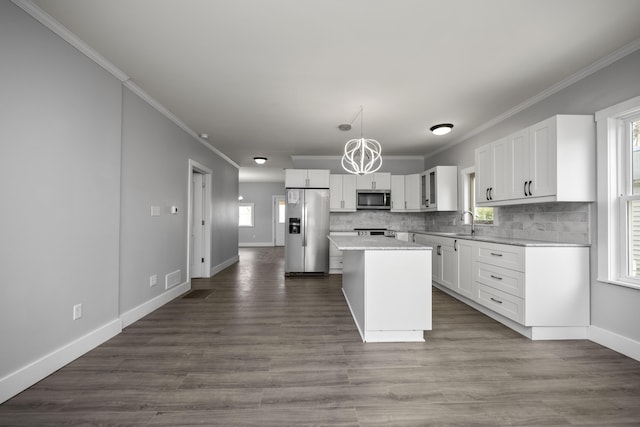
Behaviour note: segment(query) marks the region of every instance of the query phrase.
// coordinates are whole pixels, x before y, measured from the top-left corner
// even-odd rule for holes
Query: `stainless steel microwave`
[[[387,209],[387,210],[391,208],[391,195],[389,190],[357,190],[357,200],[356,198],[357,205],[357,209]]]

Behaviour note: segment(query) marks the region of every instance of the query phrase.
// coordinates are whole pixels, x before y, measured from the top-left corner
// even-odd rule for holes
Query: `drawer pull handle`
[[[491,252],[490,254],[493,256],[502,257],[503,255],[503,254]]]
[[[492,278],[498,280],[503,280],[503,278],[498,276],[492,275],[489,276]]]
[[[490,299],[495,302],[500,304],[504,303],[503,302],[492,297]]]

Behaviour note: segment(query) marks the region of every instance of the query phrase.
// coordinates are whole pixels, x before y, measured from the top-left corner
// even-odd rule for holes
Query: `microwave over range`
[[[356,196],[357,205],[357,209],[384,209],[389,210],[391,207],[391,194],[389,190],[357,190]]]

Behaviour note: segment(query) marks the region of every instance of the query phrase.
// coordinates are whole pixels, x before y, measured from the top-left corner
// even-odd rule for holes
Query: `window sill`
[[[632,284],[634,283],[625,282],[618,280],[606,279],[598,278],[597,281],[604,284],[608,284],[618,286],[629,288],[637,290],[640,290],[640,285]]]

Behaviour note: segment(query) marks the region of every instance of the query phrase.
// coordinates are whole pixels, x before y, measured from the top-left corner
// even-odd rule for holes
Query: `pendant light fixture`
[[[361,106],[359,111],[354,118],[349,124],[344,124],[337,126],[342,130],[351,130],[351,124],[359,115],[361,120],[361,136],[357,139],[351,139],[345,144],[344,153],[341,161],[343,169],[351,174],[362,175],[373,173],[379,170],[382,164],[381,150],[381,146],[378,141],[371,139],[365,139],[363,136],[363,106]]]

